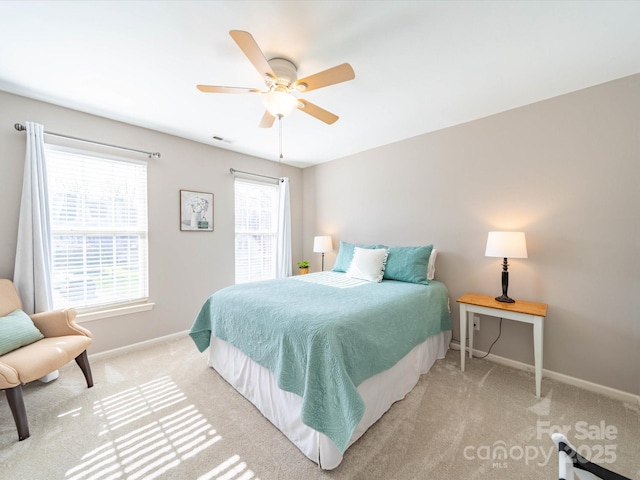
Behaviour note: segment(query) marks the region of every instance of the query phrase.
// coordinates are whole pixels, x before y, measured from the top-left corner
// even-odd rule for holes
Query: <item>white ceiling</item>
[[[279,155],[277,122],[270,130],[257,128],[264,110],[258,95],[204,94],[194,86],[204,84],[263,88],[263,80],[227,32],[232,29],[250,31],[267,58],[286,56],[297,64],[300,78],[348,61],[355,71],[356,79],[307,93],[301,96],[341,117],[331,127],[298,110],[282,121],[284,163],[305,167],[640,72],[640,1],[217,1],[31,2],[0,0],[0,89],[40,100],[275,161]],[[223,143],[212,139],[213,135],[226,139]]]

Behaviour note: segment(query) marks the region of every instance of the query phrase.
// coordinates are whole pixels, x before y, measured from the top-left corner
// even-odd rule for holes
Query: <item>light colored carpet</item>
[[[599,456],[605,466],[634,479],[640,479],[640,408],[543,378],[541,399],[534,398],[534,376],[480,359],[468,360],[466,373],[459,370],[459,352],[450,351],[444,360],[440,360],[403,401],[397,403],[348,450],[341,465],[335,471],[322,471],[302,454],[246,400],[238,394],[207,365],[206,354],[200,354],[187,336],[116,356],[91,359],[95,387],[87,389],[80,369],[73,363],[60,370],[60,378],[50,384],[32,383],[24,388],[31,438],[18,443],[14,422],[3,394],[0,403],[0,478],[5,479],[191,479],[306,479],[543,479],[557,479],[557,455],[546,429],[554,425],[569,427],[568,438],[585,453]]]

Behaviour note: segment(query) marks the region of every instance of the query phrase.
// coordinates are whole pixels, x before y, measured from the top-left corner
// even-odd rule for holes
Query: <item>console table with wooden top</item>
[[[465,371],[465,357],[467,324],[468,324],[469,346],[469,358],[473,358],[473,320],[470,316],[474,313],[528,323],[533,325],[534,356],[536,391],[536,397],[540,397],[543,359],[543,325],[547,312],[547,304],[517,300],[513,303],[498,302],[493,296],[474,293],[466,293],[456,300],[460,305],[460,338],[461,370]]]

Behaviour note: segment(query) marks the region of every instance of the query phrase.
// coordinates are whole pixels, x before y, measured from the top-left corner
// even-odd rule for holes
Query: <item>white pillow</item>
[[[435,274],[435,263],[437,254],[437,250],[436,249],[432,249],[429,259],[427,269],[427,280],[434,280]]]
[[[366,249],[355,246],[353,258],[349,267],[347,270],[346,275],[352,278],[356,278],[372,282],[380,283],[383,278],[385,265],[388,255],[388,250],[383,248],[377,249]]]

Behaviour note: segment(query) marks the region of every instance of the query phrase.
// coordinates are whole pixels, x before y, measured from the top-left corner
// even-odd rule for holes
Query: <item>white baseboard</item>
[[[549,370],[543,368],[543,378],[548,378],[589,391],[605,395],[630,404],[640,406],[640,395],[634,395],[634,394],[584,380]],[[532,373],[535,373],[534,366],[493,354],[489,354],[485,359],[503,365]],[[449,347],[453,350],[460,351],[460,345],[457,341],[452,341]],[[473,356],[483,357],[487,353],[473,348]],[[470,351],[467,345],[466,352]]]
[[[549,370],[543,368],[543,378],[545,377],[589,391],[596,393],[602,394],[621,401],[640,406],[640,396],[570,376]],[[130,351],[182,337],[188,335],[188,330],[157,338],[89,355],[90,359],[106,358],[124,353]],[[534,366],[493,354],[489,354],[484,359],[516,369],[534,373]],[[460,351],[460,346],[458,342],[452,341],[449,346],[453,350]],[[486,355],[486,352],[475,349],[473,351],[474,356],[480,357]]]
[[[122,354],[130,351],[149,346],[171,340],[183,337],[188,335],[188,330],[183,331],[172,334],[125,346],[88,355],[90,359],[106,358]]]

